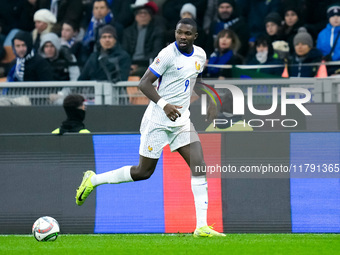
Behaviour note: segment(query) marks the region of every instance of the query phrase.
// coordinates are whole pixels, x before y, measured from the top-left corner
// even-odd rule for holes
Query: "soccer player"
[[[177,24],[175,33],[176,41],[165,48],[160,52],[143,76],[139,85],[142,92],[150,99],[150,103],[145,112],[141,125],[141,140],[139,152],[140,157],[138,166],[124,166],[118,169],[97,175],[92,171],[85,172],[82,182],[76,193],[76,204],[82,205],[95,186],[108,183],[114,184],[148,179],[153,173],[164,146],[169,144],[171,151],[178,151],[191,168],[191,185],[195,203],[197,224],[194,233],[194,237],[226,236],[215,231],[207,223],[207,211],[208,203],[207,182],[205,173],[195,171],[195,166],[205,166],[201,144],[197,133],[190,120],[189,106],[191,93],[195,84],[198,74],[202,73],[207,56],[203,49],[192,44],[197,37],[197,26],[194,20],[186,18],[180,20]],[[159,83],[156,91],[152,84],[159,78]]]

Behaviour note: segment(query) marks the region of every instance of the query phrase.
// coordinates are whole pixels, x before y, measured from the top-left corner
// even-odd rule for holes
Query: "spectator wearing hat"
[[[71,52],[69,48],[61,46],[61,40],[55,33],[49,33],[42,36],[39,50],[39,54],[44,58],[47,59],[52,68],[53,72],[53,80],[58,81],[66,81],[73,80],[73,81],[77,80],[80,74],[79,68],[77,65],[77,61],[75,57]]]
[[[321,51],[324,57],[328,61],[336,61],[340,60],[340,21],[340,5],[333,5],[328,8],[327,13],[328,18],[329,22],[326,27],[319,34],[317,39],[317,43],[316,47]],[[334,74],[335,71],[339,69],[339,67],[329,66],[327,68],[328,74]]]
[[[90,80],[105,81],[109,81],[114,83],[120,81],[127,81],[129,74],[131,62],[129,54],[122,48],[117,39],[117,35],[116,31],[114,27],[110,25],[106,25],[99,30],[99,36],[100,48],[97,52],[93,52],[90,56],[85,65],[78,80]],[[120,93],[122,94],[126,94],[125,88],[121,88]],[[121,103],[126,103],[126,101],[122,99]]]
[[[291,55],[293,52],[294,54],[294,45],[293,41],[295,36],[297,33],[299,28],[303,26],[303,22],[300,17],[300,13],[298,9],[294,6],[288,6],[284,11],[284,24],[282,30],[282,32],[283,40],[287,42],[289,46]]]
[[[203,19],[205,12],[207,4],[207,2],[211,2],[210,1],[204,0],[197,0],[193,1],[183,0],[167,0],[163,3],[162,10],[162,15],[165,19],[166,21],[166,25],[167,29],[170,29],[176,27],[178,20],[179,22],[179,17],[181,10],[185,4],[190,3],[196,8],[195,19],[196,22],[199,27],[202,27],[203,23]]]
[[[31,34],[28,32],[20,31],[15,34],[12,40],[12,45],[14,54],[16,55],[16,59],[12,63],[11,68],[7,77],[7,81],[11,82],[16,81],[22,82],[23,81],[49,81],[53,80],[52,70],[47,60],[43,59],[40,55],[36,54],[32,47],[33,45]]]
[[[185,3],[182,7],[180,11],[179,19],[188,18],[195,20],[196,20],[196,8],[193,4],[189,3]],[[199,35],[195,41],[195,45],[199,46],[204,49],[206,48],[207,36],[202,28],[203,27],[197,26],[197,31],[198,35]],[[166,45],[167,45],[175,41],[175,29],[168,29],[166,33]]]
[[[47,9],[41,9],[34,13],[34,16],[35,28],[32,32],[33,44],[33,49],[37,52],[40,46],[40,40],[41,36],[45,34],[50,33],[53,27],[53,26],[56,22],[56,18],[52,12]]]
[[[127,51],[130,56],[132,60],[130,75],[142,76],[150,64],[157,55],[159,51],[163,48],[164,44],[164,30],[163,26],[156,23],[153,17],[158,11],[158,7],[154,2],[150,1],[145,3],[137,0],[136,4],[132,5],[133,10],[135,15],[135,21],[132,25],[125,29],[123,37],[123,48]],[[142,4],[138,4],[139,1]]]
[[[304,27],[300,27],[298,32],[294,38],[293,42],[294,46],[294,52],[290,58],[288,72],[290,77],[313,77],[317,74],[318,67],[317,63],[321,62],[322,58],[322,52],[316,48],[313,47],[313,40],[311,35],[307,31]],[[303,66],[308,63],[316,63],[316,66]]]
[[[266,33],[272,42],[283,39],[282,38],[282,19],[280,15],[276,12],[272,12],[267,15],[264,22],[265,22],[265,25]]]
[[[217,19],[212,22],[210,29],[209,37],[210,41],[210,47],[213,47],[214,43],[219,32],[224,29],[230,29],[236,33],[240,41],[241,45],[239,52],[242,56],[246,56],[248,51],[249,31],[248,26],[245,21],[237,12],[237,8],[235,0],[219,0],[217,7]],[[208,50],[208,54],[212,51]]]

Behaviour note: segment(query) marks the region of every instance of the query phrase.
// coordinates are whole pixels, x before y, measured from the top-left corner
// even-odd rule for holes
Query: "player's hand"
[[[165,109],[163,109],[167,116],[171,121],[177,121],[175,120],[179,117],[181,117],[181,113],[176,109],[180,109],[183,107],[181,106],[174,105],[170,104],[168,104],[163,108]]]

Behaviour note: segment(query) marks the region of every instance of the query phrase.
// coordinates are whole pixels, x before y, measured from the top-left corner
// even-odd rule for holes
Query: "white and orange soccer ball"
[[[37,241],[52,241],[56,240],[59,234],[60,230],[60,228],[58,222],[53,218],[49,216],[43,216],[36,220],[32,228],[32,233],[33,235]]]

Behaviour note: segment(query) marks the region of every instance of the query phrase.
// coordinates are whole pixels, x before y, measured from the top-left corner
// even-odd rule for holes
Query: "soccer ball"
[[[60,228],[58,222],[53,218],[49,216],[45,216],[38,219],[37,219],[33,225],[32,229],[32,233],[36,240],[39,241],[52,241],[56,240],[60,231]]]

